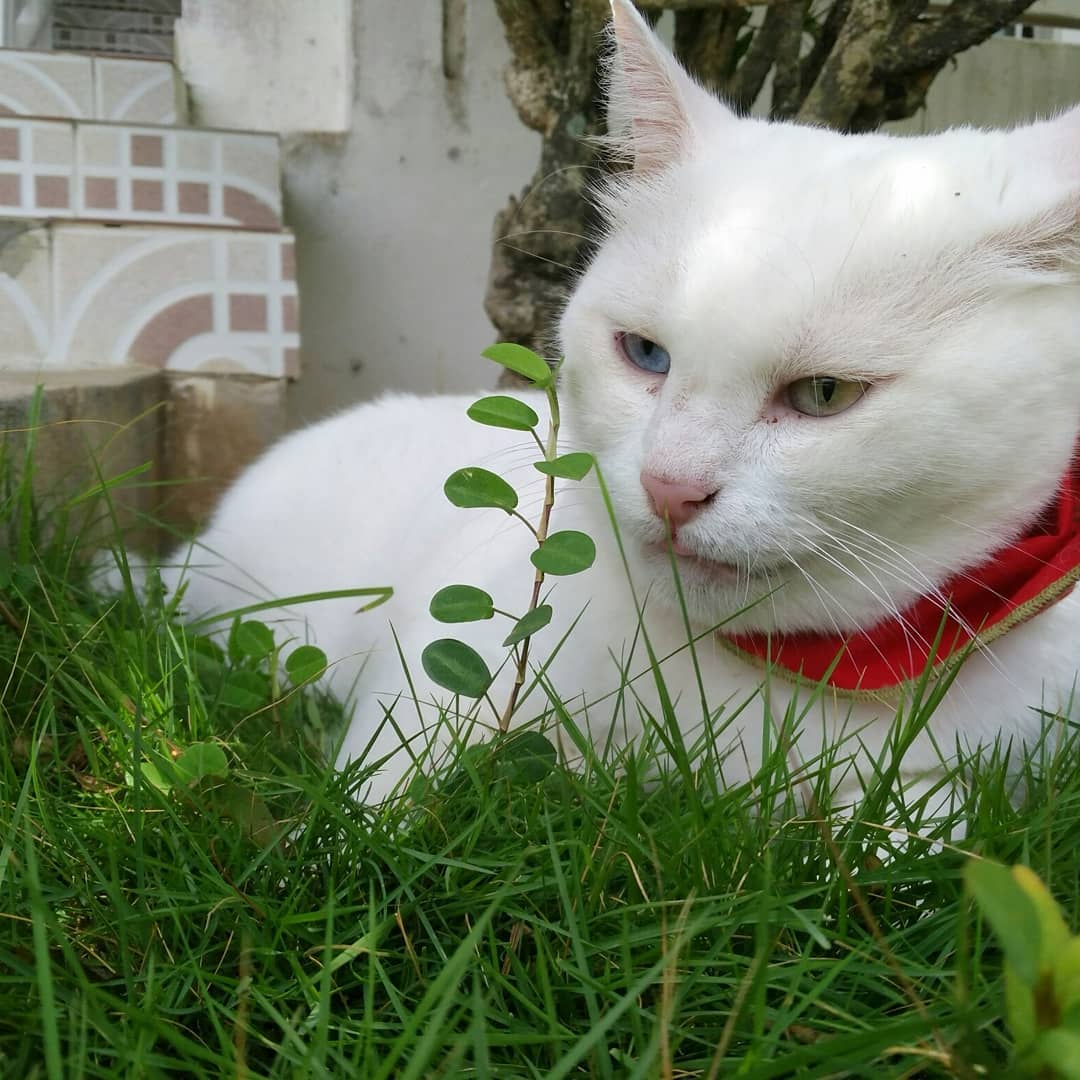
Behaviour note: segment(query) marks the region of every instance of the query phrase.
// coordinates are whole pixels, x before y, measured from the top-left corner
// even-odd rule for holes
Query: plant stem
[[[531,639],[531,635],[523,639],[518,653],[515,677],[507,705],[499,722],[500,732],[507,732],[525,678]],[[560,422],[559,402],[553,384],[546,388],[550,417],[547,445],[544,449],[545,461],[553,461],[557,455],[558,437]],[[555,476],[547,475],[544,500],[539,522],[535,530],[538,546],[542,547],[547,537],[551,511],[554,503],[555,487]],[[526,614],[532,613],[538,607],[540,594],[545,576],[542,570],[536,569],[531,598]]]

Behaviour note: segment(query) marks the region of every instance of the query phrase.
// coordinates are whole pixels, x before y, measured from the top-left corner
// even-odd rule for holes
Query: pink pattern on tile
[[[231,331],[265,333],[268,328],[268,320],[267,299],[265,295],[257,294],[231,294],[229,298],[229,326]]]
[[[70,206],[69,182],[66,177],[58,176],[36,176],[34,182],[34,194],[36,207],[44,209],[64,209]]]
[[[20,131],[18,127],[12,126],[0,127],[0,160],[20,160]]]
[[[203,294],[178,301],[160,311],[145,324],[133,342],[131,349],[131,358],[137,363],[160,367],[166,367],[170,357],[185,341],[202,334],[210,333],[213,328],[213,301],[211,295]]]
[[[282,316],[283,320],[282,329],[287,333],[295,333],[299,331],[299,322],[298,297],[294,295],[284,295],[282,298]]]
[[[115,178],[105,177],[86,177],[84,184],[84,201],[87,209],[115,210],[118,206],[118,199],[117,182]]]
[[[188,214],[208,215],[210,211],[210,189],[207,183],[188,181],[181,181],[178,185],[178,208],[181,213]]]
[[[232,185],[225,185],[224,190],[224,210],[225,216],[240,225],[254,229],[278,229],[281,223],[275,210],[251,194]]]
[[[20,176],[0,174],[0,206],[14,207],[21,205],[21,191]]]
[[[133,134],[131,138],[131,162],[133,166],[142,167],[162,167],[164,158],[163,145],[163,138],[159,135]]]
[[[161,212],[164,208],[164,191],[162,182],[155,180],[133,180],[132,185],[132,206],[135,211],[146,212]]]
[[[292,281],[296,281],[296,270],[295,247],[294,243],[290,241],[282,244],[281,249],[281,267],[280,272],[283,280]]]

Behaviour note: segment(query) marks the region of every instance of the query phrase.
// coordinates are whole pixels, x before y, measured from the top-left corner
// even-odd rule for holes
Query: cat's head
[[[599,193],[608,229],[568,305],[561,323],[564,387],[579,439],[596,454],[612,492],[623,535],[655,592],[672,594],[661,509],[676,522],[680,578],[695,616],[719,620],[767,592],[768,598],[731,625],[740,629],[842,629],[874,623],[1015,538],[1050,499],[1073,454],[1080,421],[1080,111],[1011,132],[960,130],[919,138],[840,134],[810,127],[740,119],[690,80],[626,0],[615,0],[609,103],[610,140],[633,164]]]

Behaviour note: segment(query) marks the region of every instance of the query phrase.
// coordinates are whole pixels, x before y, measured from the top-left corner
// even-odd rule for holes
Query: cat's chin
[[[714,560],[689,550],[676,540],[673,545],[666,541],[646,544],[645,549],[650,560],[670,569],[672,556],[681,579],[689,583],[728,586],[745,585],[748,580],[754,580],[754,575],[748,575],[747,569],[728,562]]]

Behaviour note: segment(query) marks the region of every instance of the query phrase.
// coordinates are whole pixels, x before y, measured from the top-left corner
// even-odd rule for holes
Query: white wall
[[[328,30],[329,16],[313,19],[312,10],[339,5],[339,0],[272,0],[222,0],[188,0],[178,34],[180,62],[201,119],[206,123],[277,128],[283,132],[348,129],[344,135],[296,134],[286,137],[285,180],[286,216],[297,237],[305,374],[291,391],[291,417],[296,424],[385,389],[470,390],[491,382],[496,372],[479,354],[495,337],[482,308],[494,214],[530,178],[539,154],[539,138],[520,125],[503,91],[501,72],[509,56],[492,0],[354,0],[336,13],[338,41],[348,46],[352,87],[307,40]],[[462,11],[465,49],[460,79],[448,79],[443,72],[443,2]],[[248,36],[240,55],[260,54],[257,65],[228,59],[242,28],[273,21],[275,32]],[[323,118],[293,115],[292,95],[326,102]],[[342,101],[349,120],[340,124]]]
[[[198,116],[207,124],[277,129],[286,135],[285,212],[297,235],[305,373],[291,393],[291,420],[296,424],[386,389],[437,390],[472,389],[490,382],[494,372],[477,354],[494,336],[482,308],[494,213],[530,179],[539,153],[538,137],[521,126],[505,96],[500,75],[509,55],[491,0],[187,0],[177,34],[179,58]],[[964,54],[935,81],[927,114],[900,126],[907,130],[930,130],[958,122],[1007,123],[1080,101],[1080,46],[996,39]],[[460,78],[447,78],[443,70],[443,13],[461,14],[465,55]],[[1080,15],[1080,0],[1043,0],[1038,10]]]

